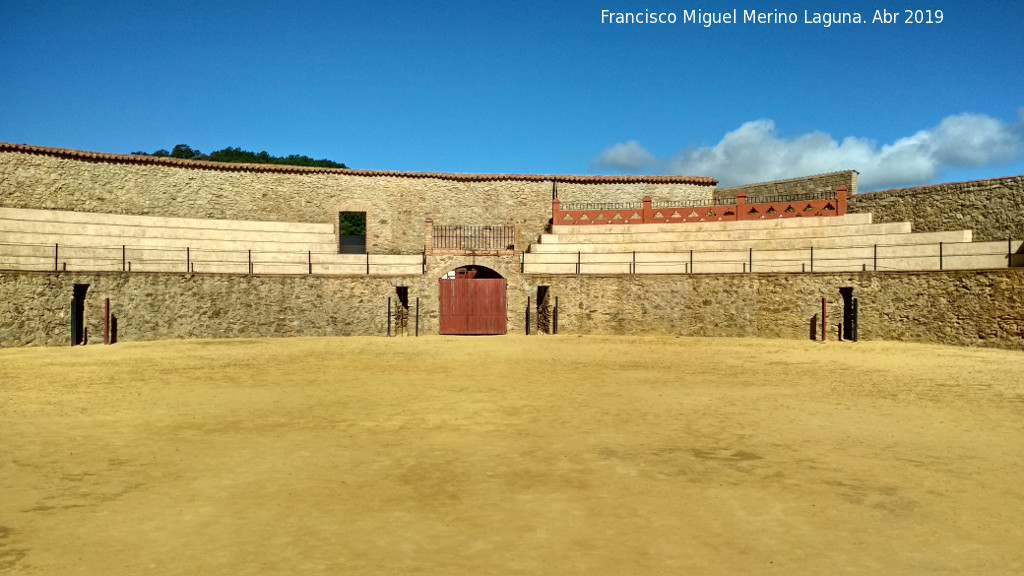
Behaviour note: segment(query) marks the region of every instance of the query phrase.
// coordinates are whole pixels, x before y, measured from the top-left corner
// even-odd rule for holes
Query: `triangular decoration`
[[[595,219],[600,220],[606,220],[606,218],[603,213],[599,213],[598,217]]]
[[[755,215],[760,213],[754,208],[751,208],[749,212],[748,211],[748,215]]]
[[[566,213],[563,218],[563,221],[570,221],[574,219],[567,213]]]
[[[766,214],[773,214],[777,212],[774,206],[770,206],[768,210],[767,209]]]
[[[676,211],[669,217],[672,218],[680,218],[682,217],[680,213],[677,211]]]
[[[810,212],[814,211],[814,209],[809,203],[804,209],[803,211],[806,212]]]
[[[621,220],[623,219],[620,213],[616,213],[612,220]]]
[[[708,217],[712,217],[716,216],[716,214],[713,210],[709,210],[707,214],[705,215]]]
[[[634,213],[630,218],[630,220],[642,220],[642,218],[638,213],[634,212]]]
[[[727,210],[727,211],[723,213],[723,216],[733,216],[736,214],[731,210]]]
[[[784,211],[786,213],[791,213],[795,212],[795,209],[791,206],[793,205],[789,205]]]
[[[659,211],[654,214],[654,218],[656,218],[660,219],[664,218],[663,214]]]
[[[699,214],[694,210],[686,217],[691,218],[698,218],[699,216]]]
[[[580,218],[581,221],[588,221],[591,219],[585,214],[583,214]]]
[[[825,212],[826,211],[834,211],[835,209],[835,207],[830,203],[824,207]]]

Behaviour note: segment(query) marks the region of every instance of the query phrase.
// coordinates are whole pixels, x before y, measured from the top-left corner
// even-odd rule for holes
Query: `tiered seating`
[[[0,269],[38,270],[228,273],[301,274],[378,275],[418,274],[423,270],[420,255],[383,255],[339,254],[333,224],[176,218],[8,208],[0,208]]]
[[[578,274],[792,272],[826,272],[1006,268],[1010,258],[1014,266],[1024,265],[1021,241],[972,242],[971,230],[912,234],[910,223],[872,224],[870,214],[849,214],[835,217],[774,219],[748,221],[626,225],[556,225],[524,254],[524,272],[531,273]]]

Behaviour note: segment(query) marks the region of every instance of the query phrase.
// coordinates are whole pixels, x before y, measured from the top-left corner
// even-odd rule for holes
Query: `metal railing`
[[[0,242],[0,270],[35,271],[140,272],[239,274],[329,275],[422,274],[425,270],[425,254],[361,254],[345,255],[334,252],[312,251],[282,251],[239,249],[217,249],[182,247],[144,247],[127,245],[107,246]]]
[[[528,262],[531,253],[524,254],[520,264],[521,272],[529,274],[722,274],[764,272],[794,272],[798,273],[926,271],[992,269],[1024,266],[1024,241],[1007,239],[1004,249],[995,247],[1002,242],[944,242],[921,244],[865,244],[833,247],[712,249],[701,250],[608,252],[544,253],[544,262]],[[989,244],[987,249],[961,253],[957,246]]]
[[[490,251],[510,251],[515,249],[515,226],[496,226],[434,225],[432,235],[432,247],[436,250]]]

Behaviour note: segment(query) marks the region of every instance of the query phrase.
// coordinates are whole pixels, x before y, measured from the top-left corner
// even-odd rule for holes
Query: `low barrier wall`
[[[809,339],[813,330],[820,339],[821,298],[827,299],[827,337],[832,340],[843,313],[839,288],[852,287],[859,304],[859,335],[861,340],[893,340],[1007,348],[1024,350],[1024,269],[1005,270],[883,273],[699,275],[685,276],[598,276],[576,277],[533,275],[508,279],[508,333],[525,333],[528,313],[531,332],[536,333],[537,311],[528,309],[542,286],[548,303],[558,299],[558,327],[561,334],[642,334]],[[85,324],[91,344],[103,342],[103,304],[108,297],[121,342],[177,338],[385,335],[388,329],[388,298],[395,300],[396,286],[407,286],[408,301],[419,306],[409,311],[411,323],[418,316],[420,334],[437,334],[438,284],[437,277],[366,278],[148,274],[0,272],[0,346],[42,345],[63,347],[70,344],[71,299],[75,285],[89,285],[85,303]]]

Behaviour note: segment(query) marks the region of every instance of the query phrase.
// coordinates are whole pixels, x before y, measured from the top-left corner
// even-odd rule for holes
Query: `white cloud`
[[[656,157],[645,149],[637,141],[631,140],[624,143],[619,143],[606,149],[592,161],[592,166],[600,168],[612,169],[627,172],[640,172],[661,165]]]
[[[789,139],[778,138],[773,120],[764,119],[748,122],[726,135],[714,146],[690,147],[665,160],[659,160],[635,140],[610,147],[595,158],[592,165],[598,168],[631,171],[643,170],[674,174],[705,175],[717,178],[723,187],[850,169],[860,171],[859,184],[863,190],[929,184],[946,168],[972,168],[1015,161],[1024,155],[1024,107],[1018,113],[1018,124],[1007,124],[982,114],[962,114],[946,117],[936,126],[881,146],[869,139],[850,136],[838,141],[828,134],[816,132]]]

